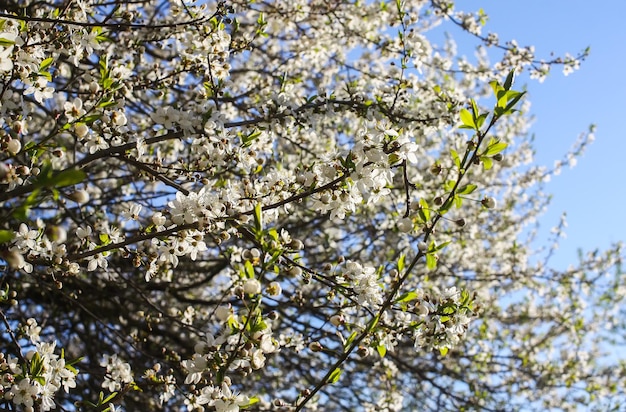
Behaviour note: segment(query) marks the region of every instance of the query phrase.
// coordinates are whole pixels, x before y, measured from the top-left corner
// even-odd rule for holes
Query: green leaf
[[[371,320],[369,325],[368,327],[368,331],[370,331],[374,330],[374,329],[378,323],[380,318],[380,314],[378,314]]]
[[[53,57],[50,57],[45,59],[40,63],[39,67],[39,71],[41,72],[46,71],[49,66],[50,68],[50,66],[54,60]]]
[[[455,195],[454,198],[454,202],[455,206],[457,209],[461,208],[463,202],[463,198],[462,198],[459,196]]]
[[[515,75],[515,70],[511,70],[508,74],[503,86],[505,90],[509,91],[514,81]]]
[[[110,401],[114,399],[117,394],[117,392],[114,392],[110,394],[110,395],[103,399],[103,394],[104,393],[100,392],[101,397],[100,398],[99,405],[103,405],[110,402]]]
[[[434,254],[433,254],[430,253],[426,255],[426,265],[429,270],[432,270],[436,268],[437,264],[437,260]]]
[[[493,165],[493,161],[490,157],[482,156],[480,158],[483,163],[483,166],[485,170],[489,170],[491,169]]]
[[[0,230],[0,244],[10,242],[14,237],[14,233],[13,231],[5,230]]]
[[[257,130],[256,130],[246,136],[242,137],[242,147],[249,147],[255,139],[256,139],[261,135],[261,131]]]
[[[91,124],[97,120],[101,118],[102,114],[91,114],[93,115],[89,115],[85,116],[81,119],[83,123],[87,124]]]
[[[352,343],[357,336],[357,331],[353,331],[344,344],[344,349],[348,348]]]
[[[451,241],[447,241],[440,244],[441,245],[434,246],[435,247],[431,249],[432,252],[441,250],[451,243]],[[434,243],[432,244],[434,245]]]
[[[245,273],[247,277],[247,278],[252,279],[255,277],[254,267],[250,261],[246,260],[244,264],[245,269]]]
[[[511,112],[513,108],[525,94],[527,92],[521,92],[509,101],[507,105],[504,110],[504,114],[507,114]]]
[[[254,396],[254,397],[249,398],[248,404],[242,406],[242,408],[246,408],[255,404],[259,402],[260,401],[259,397]]]
[[[336,368],[331,374],[328,379],[328,383],[331,384],[332,384],[336,383],[339,379],[341,375],[341,370],[340,368]]]
[[[497,99],[498,94],[503,88],[499,83],[499,82],[494,80],[489,83],[492,88],[494,95]]]
[[[479,116],[478,117],[476,122],[477,124],[478,129],[480,129],[484,124],[488,116],[488,113],[484,113]]]
[[[48,81],[52,81],[52,76],[50,72],[46,71],[42,71],[37,74],[39,75],[46,78]]]
[[[467,184],[458,189],[456,193],[460,195],[467,195],[472,193],[476,190],[477,186],[478,185],[472,184]]]
[[[479,111],[478,107],[475,100],[473,99],[470,100],[472,111],[474,121],[477,118]]]
[[[430,212],[428,203],[422,198],[420,198],[419,203],[422,207],[418,210],[418,212],[420,216],[425,221],[423,222],[428,222],[430,219]]]
[[[495,141],[494,143],[489,145],[485,152],[481,155],[491,157],[498,153],[502,152],[508,145],[507,143]]]
[[[110,242],[110,238],[108,234],[104,233],[100,233],[99,236],[99,240],[101,241],[101,245],[108,245]]]
[[[467,109],[463,108],[460,112],[460,118],[463,125],[459,127],[461,128],[476,129],[476,126],[473,115]]]
[[[454,197],[450,196],[449,196],[443,204],[438,210],[438,213],[442,215],[448,212],[454,203]]]
[[[451,148],[450,152],[452,156],[454,164],[455,164],[458,169],[462,168],[461,167],[461,161],[459,156],[456,150],[452,149]]]
[[[83,170],[77,169],[70,169],[62,171],[53,177],[48,183],[48,187],[60,188],[77,184],[81,182],[85,179],[87,175]]]
[[[4,47],[8,47],[14,45],[15,43],[15,41],[3,38],[0,38],[0,46]]]
[[[387,350],[385,346],[383,345],[378,345],[376,349],[381,358],[385,358],[384,357],[386,354]]]
[[[98,109],[99,108],[106,108],[112,106],[117,105],[117,102],[113,100],[104,100],[97,104]],[[97,118],[93,120],[96,120],[101,116],[96,114]]]
[[[254,215],[255,227],[259,235],[263,228],[262,211],[262,207],[260,203],[255,204]]]
[[[418,298],[419,295],[414,291],[410,291],[403,294],[396,300],[396,303],[404,303],[409,302]]]
[[[402,272],[405,266],[405,258],[406,260],[405,254],[401,254],[398,260],[397,264],[397,268],[398,272]]]

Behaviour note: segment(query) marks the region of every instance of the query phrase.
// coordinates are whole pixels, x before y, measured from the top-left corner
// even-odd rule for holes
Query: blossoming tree
[[[5,1],[0,16],[0,313],[4,327],[0,344],[0,406],[7,410],[248,410],[323,411],[478,410],[617,408],[624,402],[624,364],[607,353],[624,333],[624,281],[619,275],[620,248],[588,254],[565,272],[550,268],[550,250],[532,250],[533,223],[548,202],[540,184],[555,171],[533,165],[525,97],[512,80],[516,71],[542,80],[551,69],[574,70],[587,53],[544,61],[529,48],[485,32],[485,12],[464,13],[445,0],[372,1],[322,0],[191,2],[183,0],[51,0],[24,2]],[[460,27],[480,44],[474,59],[456,56],[452,39],[438,45],[428,37],[440,24]],[[579,155],[593,135],[584,133],[564,161]]]

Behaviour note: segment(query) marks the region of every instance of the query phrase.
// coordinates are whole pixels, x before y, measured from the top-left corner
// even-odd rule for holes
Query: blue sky
[[[587,1],[569,0],[482,1],[460,0],[456,2],[456,10],[474,11],[482,7],[489,17],[484,34],[491,31],[499,34],[501,40],[517,40],[520,46],[534,45],[537,58],[549,58],[552,51],[558,56],[568,52],[573,55],[590,45],[591,53],[579,70],[565,77],[558,68],[542,83],[522,77],[517,82],[526,82],[535,120],[531,131],[536,137],[536,163],[552,166],[555,159],[560,159],[581,132],[587,131],[590,124],[597,124],[596,139],[573,169],[564,166],[562,173],[546,185],[546,191],[554,195],[548,212],[541,218],[541,239],[547,239],[550,228],[558,224],[561,213],[567,212],[567,238],[563,240],[551,263],[562,269],[577,261],[577,249],[589,250],[607,248],[611,243],[626,239],[626,217],[623,211],[626,172],[626,138],[623,124],[626,120],[626,37],[626,1],[615,0],[592,4]],[[471,54],[473,50],[466,48],[474,42],[465,42],[459,32],[452,31],[453,36],[459,45],[459,53]]]

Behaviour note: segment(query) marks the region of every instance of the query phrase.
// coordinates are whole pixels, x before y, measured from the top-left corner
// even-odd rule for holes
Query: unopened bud
[[[463,227],[467,224],[466,223],[465,219],[461,218],[458,219],[453,222],[458,226],[461,227]]]
[[[247,294],[257,294],[261,292],[261,285],[259,281],[255,279],[249,279],[244,283],[243,287],[243,291]]]
[[[492,197],[486,197],[481,200],[481,202],[482,206],[488,209],[494,209],[496,206],[496,200]]]
[[[492,158],[494,158],[492,159],[499,162],[503,160],[503,155],[500,153],[495,154]]]
[[[22,146],[20,141],[16,139],[10,139],[7,144],[7,148],[8,152],[12,155],[15,155],[20,152]]]
[[[345,319],[343,315],[341,314],[336,314],[338,315],[333,315],[330,319],[331,324],[332,324],[335,326],[339,326],[344,324],[345,323]]]
[[[293,239],[289,244],[289,247],[294,250],[303,250],[304,248],[304,244],[301,240],[297,239]]]
[[[442,170],[442,166],[438,163],[435,163],[430,167],[429,172],[435,176],[441,174]]]
[[[424,252],[428,250],[428,246],[426,242],[422,241],[421,240],[418,244],[418,250],[422,252]]]
[[[400,219],[397,224],[398,229],[402,232],[406,233],[410,232],[413,228],[413,222],[410,218],[406,217],[401,219]]]
[[[79,138],[83,138],[84,137],[89,133],[89,129],[87,125],[83,123],[80,123],[75,126],[74,130],[76,134]]]
[[[69,198],[73,201],[77,203],[82,204],[88,202],[90,198],[89,193],[85,190],[78,190],[68,195]]]
[[[439,196],[438,196],[433,199],[433,204],[436,206],[441,206],[443,203],[443,198]]]
[[[359,346],[359,347],[357,350],[357,354],[362,357],[367,357],[370,353],[370,348],[363,346]]]

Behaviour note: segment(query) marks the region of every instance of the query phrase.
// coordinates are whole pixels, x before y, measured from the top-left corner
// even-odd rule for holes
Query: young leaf
[[[484,170],[489,170],[491,169],[493,165],[493,161],[490,157],[483,156],[479,157],[483,164]]]
[[[456,150],[452,149],[450,150],[453,160],[453,161],[457,168],[461,169],[461,161],[459,156]]]
[[[341,375],[341,370],[340,368],[336,368],[331,374],[328,379],[328,383],[331,384],[332,384],[336,383],[339,379]]]
[[[515,70],[511,70],[508,74],[504,84],[503,86],[505,90],[509,91],[514,81],[515,75]]]
[[[476,190],[477,186],[478,185],[472,184],[467,184],[458,189],[456,193],[459,195],[467,195],[472,193]]]
[[[402,272],[405,266],[405,258],[406,260],[405,254],[401,254],[398,260],[397,264],[397,268],[398,272]],[[1,244],[1,240],[0,242]]]
[[[47,68],[51,65],[54,60],[54,58],[52,57],[50,57],[45,59],[40,63],[39,67],[39,71],[41,72],[46,71]]]
[[[381,358],[385,358],[384,357],[386,354],[387,350],[385,346],[381,344],[382,345],[378,345],[376,349]]]
[[[0,230],[0,244],[10,242],[14,237],[14,233],[13,231],[5,230]]]
[[[473,115],[466,109],[464,107],[460,112],[460,118],[463,125],[459,127],[461,128],[476,129],[476,126]]]
[[[262,207],[260,203],[257,203],[254,210],[254,215],[255,227],[258,233],[260,233],[263,229],[262,211]]]
[[[403,294],[396,300],[396,303],[403,303],[411,301],[417,299],[418,295],[415,291],[411,291]]]
[[[507,143],[501,142],[497,142],[497,141],[492,144],[488,146],[487,150],[483,153],[483,156],[488,156],[490,157],[494,155],[503,151],[508,145]]]
[[[426,265],[429,270],[432,270],[436,268],[437,264],[437,260],[434,254],[430,253],[429,252],[426,256]]]

